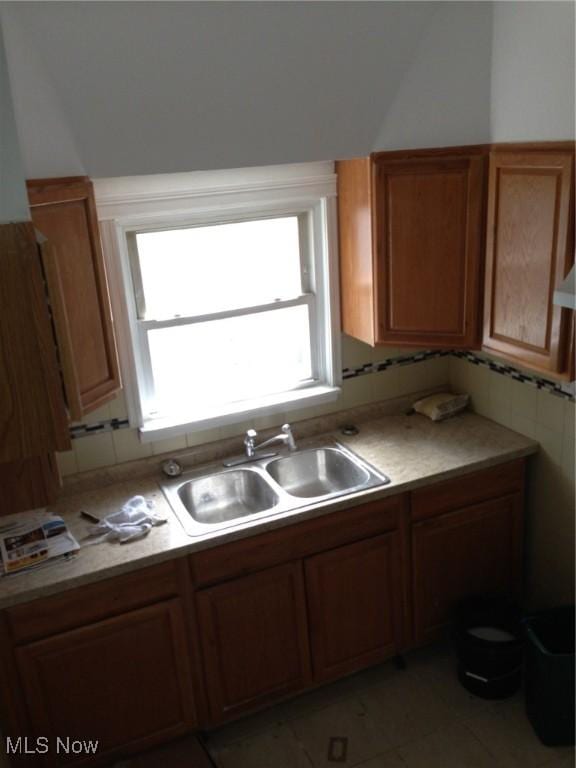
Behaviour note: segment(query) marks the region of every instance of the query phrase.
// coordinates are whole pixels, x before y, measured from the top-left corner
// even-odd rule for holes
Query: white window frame
[[[341,376],[336,207],[336,179],[332,163],[307,163],[294,165],[182,174],[95,180],[94,186],[108,276],[129,420],[132,427],[138,428],[143,443],[335,401],[340,393]],[[303,273],[303,293],[300,297],[250,309],[257,311],[306,303],[310,308],[313,374],[316,379],[290,391],[233,403],[182,424],[168,417],[148,418],[143,406],[151,400],[150,362],[144,358],[148,342],[142,343],[142,336],[149,328],[188,323],[190,319],[153,321],[139,319],[135,297],[130,241],[140,232],[280,216],[297,215],[310,235],[303,251],[310,269],[308,274]],[[222,316],[246,314],[246,309],[221,312]]]

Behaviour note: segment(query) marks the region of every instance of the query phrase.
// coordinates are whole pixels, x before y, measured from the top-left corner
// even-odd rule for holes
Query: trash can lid
[[[478,626],[469,628],[465,631],[469,634],[479,639],[490,642],[499,643],[514,642],[517,638],[511,633],[498,627],[490,626]]]

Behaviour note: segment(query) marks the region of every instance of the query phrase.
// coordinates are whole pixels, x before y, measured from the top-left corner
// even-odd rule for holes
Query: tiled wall
[[[121,429],[93,434],[73,439],[73,450],[58,455],[59,466],[64,476],[140,458],[172,452],[177,450],[242,434],[249,428],[264,429],[288,421],[293,422],[326,414],[439,386],[448,383],[449,360],[446,356],[421,360],[422,355],[416,350],[408,352],[417,362],[403,361],[398,365],[398,358],[405,358],[408,351],[392,348],[374,348],[343,335],[342,340],[342,356],[344,377],[341,396],[337,401],[318,407],[299,410],[220,428],[191,433],[181,437],[146,444],[139,442],[137,430]],[[89,415],[84,423],[95,424],[112,419],[126,419],[125,399],[121,396]],[[384,370],[378,371],[371,364],[391,360],[397,361]],[[364,367],[371,372],[358,374],[359,367]]]
[[[481,415],[537,440],[541,446],[539,454],[531,460],[527,498],[528,590],[533,606],[547,605],[573,599],[574,567],[573,549],[574,533],[574,461],[575,410],[574,401],[537,387],[535,381],[519,381],[512,377],[518,373],[510,369],[505,376],[486,365],[477,365],[467,359],[448,354],[425,360],[417,351],[408,354],[418,362],[405,361],[399,365],[397,361],[407,355],[406,349],[374,348],[343,335],[342,355],[344,375],[341,398],[336,402],[222,428],[193,433],[177,438],[146,444],[140,443],[136,429],[120,429],[73,439],[73,450],[58,455],[58,460],[63,476],[131,460],[170,452],[237,435],[239,439],[247,428],[265,429],[286,421],[292,422],[448,384],[453,391],[469,392],[472,408]],[[123,395],[86,418],[88,424],[127,418]],[[378,372],[378,363],[394,360],[394,364]]]
[[[473,409],[480,414],[518,432],[537,440],[540,444],[539,454],[531,459],[527,492],[527,586],[529,601],[533,607],[544,607],[565,601],[574,602],[574,573],[575,449],[575,402],[539,388],[528,382],[521,382],[492,370],[487,366],[480,366],[452,356],[449,362],[450,383],[453,390],[467,392],[471,395]]]

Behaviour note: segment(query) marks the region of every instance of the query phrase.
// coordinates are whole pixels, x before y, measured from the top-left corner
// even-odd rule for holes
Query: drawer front
[[[14,642],[20,643],[47,636],[84,625],[146,605],[179,594],[180,575],[186,567],[186,560],[173,560],[165,563],[74,589],[52,597],[43,598],[7,609],[6,618]]]
[[[193,578],[196,586],[203,586],[294,560],[397,528],[401,514],[407,506],[407,495],[398,495],[329,514],[314,519],[198,553],[191,557]]]
[[[411,520],[422,520],[464,507],[479,503],[488,499],[495,498],[522,491],[524,484],[525,459],[519,459],[514,461],[438,483],[413,491],[411,495]]]

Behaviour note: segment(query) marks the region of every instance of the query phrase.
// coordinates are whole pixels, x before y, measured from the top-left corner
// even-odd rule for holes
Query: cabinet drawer
[[[476,504],[485,500],[523,491],[525,460],[519,459],[514,461],[438,483],[424,488],[415,490],[411,495],[411,514],[412,520],[421,520],[460,508]]]
[[[119,576],[62,593],[53,597],[43,598],[7,609],[6,615],[13,640],[17,643],[26,642],[35,638],[44,637],[87,624],[163,599],[179,594],[179,571],[187,566],[184,560],[173,560],[159,565]]]
[[[287,562],[381,533],[393,530],[398,527],[399,517],[407,504],[407,495],[399,495],[329,514],[320,517],[216,548],[200,552],[191,558],[193,578],[197,586],[206,585]]]

